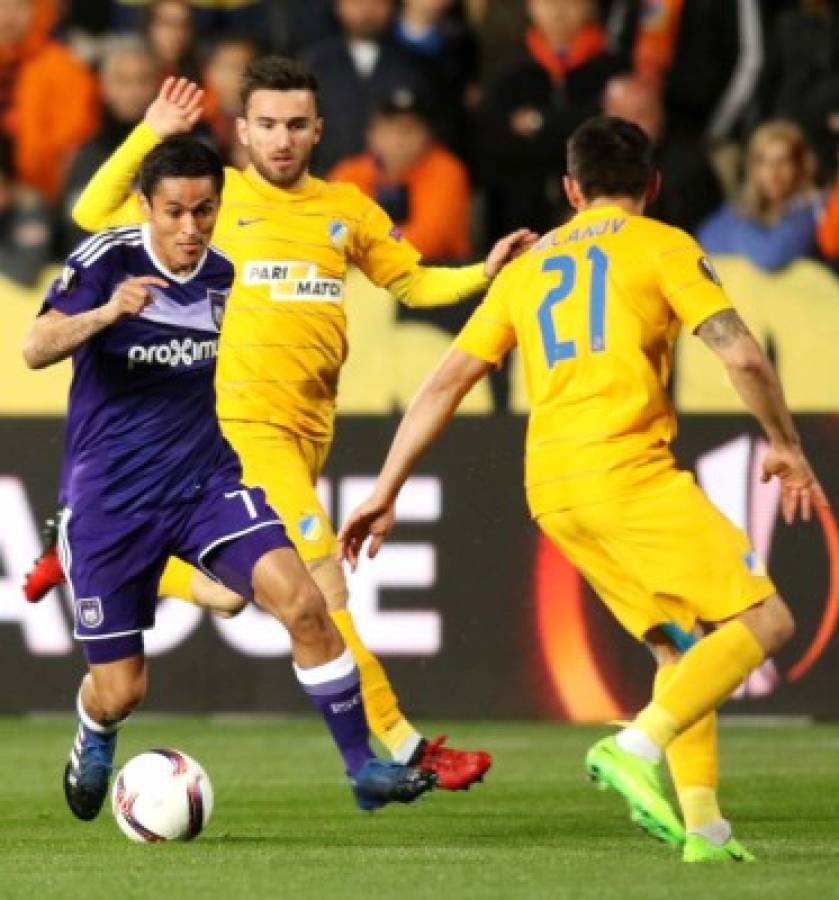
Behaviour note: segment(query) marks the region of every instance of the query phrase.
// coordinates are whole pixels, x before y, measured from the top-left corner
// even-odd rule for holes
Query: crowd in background
[[[0,273],[31,284],[45,263],[66,253],[81,238],[68,213],[87,180],[141,118],[164,76],[176,74],[198,80],[206,90],[206,114],[200,130],[234,166],[246,164],[235,131],[240,73],[252,56],[271,51],[306,61],[319,78],[326,128],[312,168],[321,177],[352,181],[381,204],[429,261],[470,261],[502,234],[522,225],[544,231],[569,216],[562,190],[565,140],[582,120],[598,111],[623,116],[644,127],[653,142],[664,184],[650,214],[695,233],[710,253],[744,255],[757,266],[773,272],[804,256],[839,264],[839,187],[835,186],[839,140],[839,11],[827,0],[222,0],[0,0]]]

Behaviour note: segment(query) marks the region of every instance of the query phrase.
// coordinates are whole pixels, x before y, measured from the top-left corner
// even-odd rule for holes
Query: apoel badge
[[[348,229],[345,223],[339,220],[330,220],[328,227],[328,232],[331,242],[337,247],[341,246],[346,240],[348,233]]]

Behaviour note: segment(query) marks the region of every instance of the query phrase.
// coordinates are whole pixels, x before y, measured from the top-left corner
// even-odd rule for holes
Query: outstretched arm
[[[94,232],[109,227],[139,222],[142,218],[137,200],[132,194],[132,186],[143,159],[160,141],[172,135],[189,132],[200,119],[203,112],[203,92],[193,83],[186,79],[170,77],[165,80],[156,99],[150,104],[143,121],[134,129],[126,140],[96,172],[78,199],[72,211],[73,220],[83,229]]]
[[[492,368],[491,364],[453,347],[431,374],[412,401],[399,426],[371,497],[353,511],[343,525],[338,536],[341,545],[343,558],[349,561],[353,569],[357,566],[361,548],[367,537],[373,535],[367,556],[374,558],[395,521],[393,509],[398,493],[420,457],[446,427],[463,398],[480,378]]]
[[[788,524],[794,520],[799,509],[804,520],[810,520],[812,503],[827,505],[827,500],[802,449],[777,373],[737,312],[732,309],[727,309],[708,317],[695,332],[718,356],[726,366],[733,385],[744,403],[761,424],[771,445],[763,466],[762,480],[767,481],[775,475],[781,482],[783,515]]]
[[[428,308],[454,304],[487,289],[492,281],[505,265],[533,246],[540,236],[527,229],[520,229],[497,241],[483,262],[461,267],[417,266],[413,270],[387,285],[388,290],[399,300],[409,307]]]

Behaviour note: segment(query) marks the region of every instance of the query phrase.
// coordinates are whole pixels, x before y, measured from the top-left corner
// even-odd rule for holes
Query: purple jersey
[[[44,306],[73,316],[107,303],[120,283],[132,277],[154,275],[168,282],[168,288],[148,287],[155,299],[136,317],[125,317],[80,346],[73,354],[73,377],[70,390],[62,488],[63,500],[72,507],[80,502],[110,511],[131,511],[182,501],[199,495],[210,475],[229,473],[237,480],[241,477],[239,460],[221,433],[215,411],[214,377],[220,325],[234,273],[232,262],[211,247],[190,277],[174,276],[154,257],[147,225],[110,229],[87,239],[69,258],[63,272],[51,287]]]

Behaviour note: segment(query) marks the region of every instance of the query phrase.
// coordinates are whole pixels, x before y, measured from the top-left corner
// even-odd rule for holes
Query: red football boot
[[[413,758],[411,764],[423,770],[436,774],[438,788],[451,791],[468,789],[473,783],[482,781],[485,774],[492,764],[492,757],[484,751],[462,751],[444,746],[447,735],[442,735],[431,741],[423,740]]]
[[[57,553],[57,519],[48,519],[45,523],[42,533],[45,549],[25,578],[23,589],[25,599],[29,602],[37,604],[50,590],[65,582],[65,575]]]

